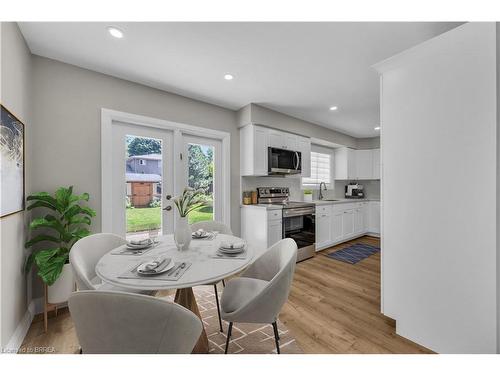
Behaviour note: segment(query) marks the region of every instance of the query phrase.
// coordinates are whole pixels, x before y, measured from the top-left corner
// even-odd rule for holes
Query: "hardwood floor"
[[[290,330],[305,353],[432,353],[428,350],[395,334],[394,321],[380,314],[380,254],[373,255],[354,265],[345,263],[328,258],[323,255],[355,243],[364,243],[379,246],[379,240],[371,237],[364,237],[322,251],[313,258],[297,264],[290,296],[280,315],[280,319]],[[61,309],[57,317],[52,317],[49,321],[49,332],[45,334],[43,330],[43,319],[36,317],[24,341],[21,352],[29,352],[38,347],[55,347],[57,353],[77,353],[79,347],[74,328],[67,309]]]
[[[379,239],[366,236],[319,252],[314,258],[297,264],[290,296],[280,315],[280,319],[293,333],[298,343],[305,353],[432,353],[429,350],[395,334],[395,322],[380,313],[380,253],[375,254],[353,265],[328,258],[324,255],[356,243],[362,243],[379,246]]]

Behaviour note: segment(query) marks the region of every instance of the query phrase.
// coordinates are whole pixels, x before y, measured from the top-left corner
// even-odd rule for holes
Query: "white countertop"
[[[322,200],[315,200],[311,203],[313,203],[317,205],[340,204],[345,203],[354,203],[359,202],[376,201],[380,202],[380,198],[371,198],[355,199],[339,198],[334,201]]]
[[[280,205],[266,204],[251,204],[249,205],[241,205],[242,208],[254,208],[270,210],[280,210],[284,207]]]
[[[315,200],[309,203],[317,205],[325,205],[334,204],[351,203],[361,202],[374,201],[380,201],[380,198],[372,198],[354,199],[340,198],[334,201],[322,200]],[[241,205],[242,208],[254,208],[270,210],[280,210],[283,208],[281,205],[265,204],[252,204],[250,205]]]

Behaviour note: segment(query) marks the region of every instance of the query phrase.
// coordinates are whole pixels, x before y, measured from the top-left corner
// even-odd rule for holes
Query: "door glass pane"
[[[214,152],[215,151],[213,146],[193,143],[188,143],[188,186],[197,189],[203,189],[207,203],[205,207],[198,208],[190,213],[188,217],[190,224],[201,221],[212,220],[214,219],[214,177],[215,173]]]
[[[127,153],[125,163],[126,189],[126,196],[125,200],[126,208],[126,237],[128,240],[133,239],[141,239],[150,236],[154,237],[161,234],[162,222],[161,204],[162,180],[162,140],[153,138],[142,137],[131,135],[127,135],[125,139]]]

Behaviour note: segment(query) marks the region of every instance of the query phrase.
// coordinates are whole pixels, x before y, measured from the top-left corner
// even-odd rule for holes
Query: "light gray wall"
[[[500,148],[497,146],[497,181],[496,179],[497,187],[497,206],[496,213],[497,217],[496,230],[497,238],[496,236],[497,244],[497,316],[497,353],[500,353],[500,220],[497,219],[500,218]],[[496,22],[496,74],[497,78],[496,93],[497,101],[500,98],[500,23]],[[497,145],[500,145],[500,104],[497,102]]]
[[[1,275],[0,282],[1,328],[0,347],[5,347],[11,338],[17,326],[25,315],[30,297],[26,280],[23,269],[25,254],[23,245],[26,239],[28,215],[25,211],[2,218],[0,222],[1,240],[1,265],[0,269]],[[25,146],[27,154],[25,159],[26,173],[26,191],[30,192],[30,182],[29,175],[31,170],[30,157],[30,138],[33,132],[30,109],[31,109],[31,76],[32,72],[31,57],[23,37],[15,23],[1,23],[1,79],[0,100],[2,104],[20,119],[25,124]]]
[[[239,110],[237,118],[239,127],[252,123],[271,127],[277,129],[305,136],[309,136],[313,135],[317,138],[334,143],[344,145],[348,147],[357,148],[357,139],[348,135],[287,115],[252,103]]]
[[[381,118],[382,122],[382,193],[383,197],[382,216],[382,297],[384,313],[397,320],[396,333],[440,353],[494,353],[498,351],[497,336],[497,258],[497,194],[477,194],[478,182],[497,192],[497,112],[498,104],[497,89],[496,32],[494,23],[473,22],[458,27],[382,63],[377,67],[382,74]],[[442,181],[452,188],[446,190],[446,197],[436,193],[435,186],[429,181]]]
[[[34,75],[33,94],[34,100],[33,111],[34,127],[33,136],[36,140],[32,152],[36,155],[31,172],[33,191],[54,191],[58,186],[74,184],[76,192],[87,192],[91,195],[90,206],[97,211],[97,217],[93,219],[92,231],[99,232],[101,228],[101,156],[100,152],[101,108],[105,108],[229,132],[231,136],[231,210],[232,229],[236,234],[240,231],[239,194],[239,134],[236,125],[236,113],[233,111],[109,76],[87,70],[46,58],[33,55],[33,69]]]

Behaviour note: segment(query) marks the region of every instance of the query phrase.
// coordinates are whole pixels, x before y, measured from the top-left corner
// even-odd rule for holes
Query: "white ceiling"
[[[238,109],[249,103],[255,103],[330,128],[358,137],[372,137],[378,134],[373,128],[379,123],[379,98],[378,77],[371,65],[455,27],[460,23],[342,23],[338,22],[326,23],[50,23],[39,22],[35,23],[20,23],[20,27],[32,53],[200,100],[232,109]],[[125,34],[123,39],[112,38],[105,28],[110,25],[118,26]],[[231,82],[223,79],[225,73],[231,73],[235,77]],[[336,113],[328,110],[333,104],[340,108]]]

